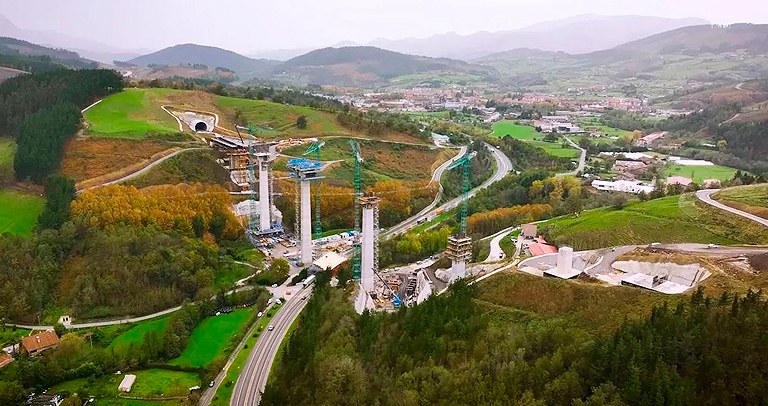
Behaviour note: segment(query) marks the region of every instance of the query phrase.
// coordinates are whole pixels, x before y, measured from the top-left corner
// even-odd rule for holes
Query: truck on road
[[[307,277],[307,278],[300,282],[301,288],[303,289],[305,288],[314,282],[315,278],[315,275],[311,275]]]

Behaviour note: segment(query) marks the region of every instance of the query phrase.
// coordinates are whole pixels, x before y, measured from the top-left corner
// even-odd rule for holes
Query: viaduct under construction
[[[221,155],[220,163],[230,171],[232,180],[242,188],[247,188],[250,206],[247,217],[247,233],[254,243],[260,237],[283,234],[285,230],[272,214],[275,194],[272,166],[277,157],[277,143],[254,139],[235,138],[216,134],[209,142]],[[351,249],[346,256],[351,256],[353,277],[359,285],[355,306],[358,311],[375,308],[374,296],[381,302],[382,292],[392,307],[399,307],[403,302],[398,294],[379,273],[379,209],[380,197],[370,193],[365,193],[362,183],[363,158],[358,143],[350,139],[350,147],[354,156],[354,230]],[[318,192],[315,185],[314,196],[312,183],[322,180],[324,165],[320,158],[320,151],[325,142],[318,141],[313,143],[303,155],[310,155],[316,160],[305,157],[291,158],[287,161],[288,177],[295,182],[295,210],[294,233],[299,244],[297,265],[307,267],[315,260],[313,245],[313,226],[317,237],[321,232]],[[470,161],[475,155],[471,153],[458,158],[449,165],[448,169],[461,169],[463,176],[463,201],[460,212],[460,228],[458,233],[449,237],[445,255],[451,259],[450,282],[466,277],[466,265],[471,257],[472,240],[466,233],[467,195],[470,185]],[[313,208],[316,216],[313,225]],[[374,293],[378,285],[378,293]]]

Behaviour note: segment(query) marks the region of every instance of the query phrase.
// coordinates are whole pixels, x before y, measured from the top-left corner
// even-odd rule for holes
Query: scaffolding
[[[356,240],[353,244],[354,251],[353,264],[353,279],[360,280],[361,276],[361,243],[359,239],[361,234],[361,223],[360,219],[361,215],[361,210],[360,199],[362,195],[361,168],[363,160],[360,151],[358,142],[354,140],[350,140],[349,143],[355,156],[354,177],[353,186],[354,184],[354,229],[358,236]]]

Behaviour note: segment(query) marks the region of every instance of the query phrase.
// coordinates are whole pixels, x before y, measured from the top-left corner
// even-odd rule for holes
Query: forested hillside
[[[767,353],[763,350],[760,336],[768,324],[768,303],[757,292],[738,297],[705,298],[701,291],[676,306],[657,306],[648,317],[626,322],[614,332],[597,332],[580,323],[567,323],[556,318],[509,308],[509,312],[478,301],[475,289],[459,281],[448,294],[432,298],[419,306],[402,309],[393,314],[356,314],[346,299],[348,292],[329,288],[320,281],[285,349],[277,370],[266,389],[262,405],[354,405],[359,404],[404,405],[440,404],[471,405],[754,405],[766,403]]]
[[[122,89],[123,85],[122,79],[118,73],[110,70],[59,70],[11,78],[0,85],[0,135],[10,135],[16,138],[17,150],[14,167],[17,180],[30,179],[35,182],[42,183],[46,177],[57,170],[61,161],[64,143],[74,135],[81,121],[80,109],[85,107],[97,98]]]

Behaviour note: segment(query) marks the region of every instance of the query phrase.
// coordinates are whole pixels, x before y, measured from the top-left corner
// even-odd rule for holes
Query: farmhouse
[[[4,352],[0,352],[0,368],[2,368],[6,366],[12,362],[13,358],[8,354]]]
[[[43,351],[57,347],[59,343],[59,338],[55,332],[51,330],[43,332],[37,334],[24,337],[21,342],[22,349],[31,356],[36,356],[43,352]]]
[[[525,224],[521,226],[522,231],[521,232],[523,238],[528,239],[533,239],[537,237],[537,225],[534,223],[528,223],[530,224]]]
[[[692,179],[680,176],[672,176],[667,178],[666,183],[669,185],[678,185],[687,186],[694,182],[693,181]]]
[[[668,132],[665,131],[661,132],[657,132],[650,134],[647,135],[637,140],[636,145],[638,146],[647,147],[651,146],[652,143],[657,140],[664,137],[667,133]]]
[[[612,170],[618,172],[639,172],[647,170],[648,166],[647,164],[641,161],[616,160],[614,164]]]

